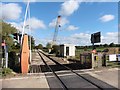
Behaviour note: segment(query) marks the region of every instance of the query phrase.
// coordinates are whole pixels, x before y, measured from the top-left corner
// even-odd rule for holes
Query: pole
[[[8,52],[6,44],[5,47],[5,68],[8,68]]]
[[[95,66],[94,57],[94,53],[92,53],[92,68],[93,70]]]
[[[92,51],[92,69],[94,69],[95,65],[94,54]],[[92,50],[94,50],[95,49],[94,44],[94,33],[92,39],[93,39],[92,48],[93,46]]]
[[[6,52],[6,68],[8,68],[8,52]]]
[[[24,36],[25,25],[27,17],[27,14],[29,6],[29,1],[28,1],[25,14],[23,27],[21,40],[21,44],[22,46],[23,34]]]
[[[19,44],[19,33],[17,34],[18,42]]]
[[[29,36],[30,44],[30,64],[31,62],[31,57],[32,59],[31,50],[31,27],[29,22],[29,27],[30,37]],[[30,22],[30,4],[29,6],[28,13],[29,20]]]

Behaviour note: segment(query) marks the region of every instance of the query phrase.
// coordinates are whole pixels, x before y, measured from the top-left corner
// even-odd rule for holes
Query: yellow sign
[[[99,60],[99,58],[100,57],[96,56],[96,60]]]

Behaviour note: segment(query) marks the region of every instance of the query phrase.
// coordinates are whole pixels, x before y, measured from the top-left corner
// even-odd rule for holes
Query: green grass
[[[93,49],[87,49],[86,51],[83,49],[76,49],[75,53],[75,57],[76,59],[80,59],[80,54],[85,53],[83,52],[89,51],[89,52]]]
[[[82,49],[76,49],[75,53],[75,55],[76,53],[75,58],[78,59],[80,58],[80,54],[84,53],[85,52],[91,52],[92,50],[92,48],[87,48],[86,50]],[[97,47],[96,50],[98,51],[102,51],[109,48],[110,47]],[[114,48],[116,47],[111,47]]]

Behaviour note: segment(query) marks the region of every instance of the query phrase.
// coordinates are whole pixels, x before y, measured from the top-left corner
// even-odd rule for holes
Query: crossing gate
[[[81,65],[85,68],[91,68],[92,66],[92,54],[90,53],[83,53],[85,54],[80,54],[80,61]]]

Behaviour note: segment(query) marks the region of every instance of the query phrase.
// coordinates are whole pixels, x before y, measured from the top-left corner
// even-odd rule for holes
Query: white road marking
[[[36,79],[40,78],[44,78],[46,76],[33,76],[31,77],[23,77],[13,78],[1,79],[4,80],[17,80],[30,79],[34,79],[38,78]]]

